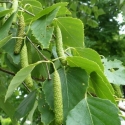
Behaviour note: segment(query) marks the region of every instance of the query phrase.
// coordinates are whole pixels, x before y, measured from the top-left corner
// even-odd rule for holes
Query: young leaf
[[[76,105],[74,109],[70,111],[70,112],[67,118],[66,125],[121,125],[120,120],[118,114],[118,110],[114,104],[113,104],[108,100],[104,100],[97,98],[86,98],[84,99]]]
[[[23,101],[22,101],[18,107],[15,112],[14,117],[18,120],[23,117],[25,116],[30,112],[34,105],[36,98],[36,91],[31,92]]]
[[[60,76],[62,92],[63,100],[63,102],[64,122],[68,113],[78,102],[82,100],[86,92],[86,90],[88,86],[88,76],[84,69],[78,68],[69,68],[68,70],[67,68],[67,72],[65,69],[62,69],[58,70],[58,72]],[[43,92],[44,90],[46,100],[49,105],[51,109],[54,109],[53,100],[54,102],[53,89],[52,91],[53,85],[53,73],[51,76],[52,80],[46,80],[43,85]]]

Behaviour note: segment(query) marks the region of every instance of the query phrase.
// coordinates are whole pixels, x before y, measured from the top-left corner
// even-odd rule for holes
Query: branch
[[[27,87],[25,83],[24,82],[22,83],[26,89],[30,92],[32,91]]]
[[[124,108],[120,106],[117,107],[122,111],[125,112],[125,108]]]
[[[19,8],[28,14],[32,16],[36,16],[34,14],[28,11],[21,7],[19,7]]]
[[[15,76],[15,73],[9,71],[4,69],[0,68],[0,72],[1,71],[10,75]],[[32,77],[32,79],[43,82],[44,81],[43,77],[42,79],[38,78]]]
[[[48,60],[41,52],[34,44],[30,39],[28,36],[26,36],[28,40],[34,47],[40,54],[44,59],[44,60],[48,61]]]
[[[11,3],[8,1],[0,1],[0,3]]]
[[[0,68],[0,72],[1,70],[3,72],[14,76],[15,74],[15,73],[8,71],[4,69]]]
[[[43,58],[45,61],[49,61],[48,60],[42,53],[34,44],[27,35],[28,42],[29,41],[33,46],[39,53]],[[51,79],[48,66],[46,62],[46,65],[48,76],[49,81]]]

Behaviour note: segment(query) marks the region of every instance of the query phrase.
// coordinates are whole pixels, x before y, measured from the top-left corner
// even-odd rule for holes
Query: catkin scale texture
[[[22,14],[19,18],[18,25],[18,32],[17,37],[19,37],[21,38],[17,38],[16,44],[15,45],[14,52],[15,54],[19,54],[19,52],[20,52],[23,41],[24,34],[25,24],[23,15]]]
[[[28,59],[28,63],[31,64],[32,62],[32,50],[30,42],[29,44],[28,42],[27,47]]]
[[[28,62],[27,47],[25,43],[24,44],[21,51],[21,67],[23,68],[28,66],[29,65]],[[33,82],[31,76],[31,74],[29,74],[27,78],[25,80],[26,85],[30,88],[34,87],[33,86]]]
[[[55,29],[56,35],[56,49],[58,57],[62,57],[60,58],[60,62],[64,65],[66,65],[67,61],[66,63],[66,58],[64,53],[62,39],[62,34],[60,29],[59,26],[56,26],[56,31]]]
[[[62,96],[61,83],[59,75],[57,71],[58,70],[55,70],[53,78],[53,82],[54,96],[54,105],[55,119],[55,125],[61,125],[63,121],[63,107]]]

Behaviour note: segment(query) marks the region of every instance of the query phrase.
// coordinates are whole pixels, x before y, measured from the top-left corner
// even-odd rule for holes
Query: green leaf
[[[91,5],[95,5],[97,1],[98,0],[91,0]]]
[[[67,57],[67,61],[69,66],[74,67],[79,67],[86,70],[86,72],[90,73],[89,74],[94,71],[98,74],[99,74],[100,78],[101,77],[105,84],[109,89],[107,90],[110,90],[113,95],[114,91],[112,87],[105,76],[103,72],[100,68],[98,64],[96,62],[89,60],[85,58],[79,57],[75,56],[77,57]],[[113,102],[115,102],[115,101],[113,97],[112,98],[108,98]]]
[[[39,99],[38,104],[38,108],[41,113],[41,122],[45,125],[47,125],[51,123],[54,119],[54,113],[50,108],[49,106],[45,101],[44,93],[42,91],[42,97],[43,98]]]
[[[74,108],[75,104],[76,106],[78,102],[82,100],[86,92],[86,90],[88,86],[88,80],[89,78],[87,74],[83,69],[77,68],[68,68],[67,70],[65,69],[59,69],[58,72],[60,77],[62,89],[63,102],[64,122],[69,111],[73,108]],[[49,105],[51,109],[54,109],[53,100],[54,102],[53,93],[53,73],[51,76],[52,80],[46,80],[43,85],[43,92],[44,90],[46,100]]]
[[[100,75],[94,72],[93,71],[90,75],[90,79],[92,83],[92,85],[95,91],[97,96],[103,99],[115,100],[114,99],[114,98],[109,88],[106,84],[101,77],[102,76],[98,76]]]
[[[80,6],[80,10],[84,12],[85,14],[87,12],[88,8],[88,6],[83,4],[84,5]]]
[[[55,20],[59,26],[61,30],[62,34],[62,38],[64,45],[66,45],[72,47],[83,47],[84,45],[84,38],[83,27],[84,29],[82,21],[78,19],[70,17],[61,17],[56,19]]]
[[[57,8],[51,12],[49,14],[42,17],[35,21],[31,26],[32,33],[34,36],[39,42],[43,47],[44,48],[48,48],[49,46],[50,41],[52,36],[53,31],[53,27],[47,27],[50,23],[51,25],[51,23],[55,17],[59,9],[59,7]]]
[[[9,101],[4,102],[4,97],[0,96],[0,107],[11,119],[13,123],[13,125],[17,125],[17,121],[13,118],[13,115],[15,111],[15,109]]]
[[[10,41],[5,44],[2,48],[10,57],[13,63],[18,64],[19,64],[20,60],[20,53],[19,55],[15,55],[14,53],[14,49],[16,40],[15,39],[11,39]]]
[[[41,78],[41,75],[44,79],[48,78],[48,73],[46,67],[48,65],[48,70],[49,68],[49,64],[46,65],[47,64],[44,63],[37,65],[32,72],[32,76],[33,76],[37,78]],[[36,63],[37,61],[44,60],[41,56],[40,54],[39,56],[39,54],[34,47],[33,49],[32,47],[32,56],[33,58],[32,63]],[[47,52],[49,51],[43,50],[38,50],[49,60],[51,57],[51,53]]]
[[[22,101],[18,107],[15,112],[14,117],[18,120],[23,117],[25,116],[30,112],[34,105],[36,98],[36,91],[31,92],[23,101]]]
[[[90,19],[88,19],[87,22],[88,25],[94,28],[98,27],[98,22],[94,20]]]
[[[88,48],[75,48],[75,50],[73,50],[73,55],[78,56],[80,56],[86,58],[95,62],[99,65],[102,71],[104,71],[104,67],[101,61],[101,57],[100,56],[95,50]]]
[[[3,46],[11,39],[12,35],[10,35],[6,37],[0,41],[0,48]]]
[[[10,83],[5,97],[5,101],[11,96],[14,91],[26,78],[29,74],[30,72],[31,74],[31,72],[37,64],[39,64],[39,62],[34,64],[32,64],[30,65],[24,68],[23,68],[18,72],[17,73],[13,78]]]
[[[19,72],[20,66],[15,64],[10,56],[11,55],[5,54],[4,59],[6,65],[10,68],[12,72],[16,73],[18,70]]]
[[[0,29],[0,41],[4,39],[4,38],[8,36],[8,32],[9,32],[13,19],[14,15],[13,13],[2,26]]]
[[[33,21],[34,21],[40,18],[41,17],[46,15],[53,11],[55,9],[59,7],[64,7],[68,5],[68,3],[66,2],[62,2],[54,4],[51,6],[46,8],[38,13],[33,19]]]
[[[37,100],[36,100],[32,109],[32,111],[31,109],[27,118],[31,123],[33,122],[34,118],[33,116],[36,109],[38,105],[38,104]]]
[[[101,8],[98,10],[98,16],[105,14],[104,10]]]
[[[12,12],[14,10],[12,9],[8,9],[6,10],[0,11],[0,18]]]
[[[86,9],[86,13],[89,15],[91,15],[92,10],[90,9],[92,8],[88,7]]]
[[[4,102],[4,97],[6,92],[6,88],[3,86],[4,85],[0,83],[0,107],[11,119],[13,123],[13,125],[17,125],[17,121],[13,118],[13,115],[15,111],[15,109],[11,103],[7,100],[8,101]]]
[[[109,60],[109,61],[106,59],[102,59],[102,61],[104,65],[105,69],[104,72],[106,76],[110,83],[112,83],[120,85],[125,85],[125,67],[123,66],[121,61],[116,59],[113,61]]]
[[[21,69],[22,70],[18,71],[11,81],[9,85],[8,89],[5,96],[5,101],[11,96],[14,91],[26,78],[31,72],[33,70],[35,66],[41,63],[43,63],[43,61],[39,61],[26,67]]]
[[[67,118],[66,125],[121,125],[120,120],[118,114],[119,113],[118,110],[115,105],[111,103],[111,102],[107,100],[103,100],[98,98],[86,98],[84,99],[75,106],[76,107],[72,110],[71,110]]]
[[[65,7],[61,7],[58,12],[57,14],[57,18],[59,16],[71,15],[71,12]]]

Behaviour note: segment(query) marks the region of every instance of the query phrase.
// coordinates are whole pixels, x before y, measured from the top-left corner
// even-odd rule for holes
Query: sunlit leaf
[[[84,27],[82,21],[78,19],[70,17],[62,17],[58,18],[55,20],[59,26],[61,30],[62,34],[62,38],[64,45],[66,45],[72,47],[83,47],[84,45],[84,36],[83,29]]]
[[[89,60],[85,58],[79,57],[67,57],[68,64],[72,67],[79,67],[86,70],[86,72],[90,73],[89,74],[93,72],[96,72],[101,78],[105,84],[108,88],[108,90],[111,95],[110,96],[109,95],[107,99],[111,100],[114,104],[115,102],[115,101],[112,94],[114,93],[114,91],[111,85],[108,81],[103,72],[100,68],[98,64],[96,62]]]

